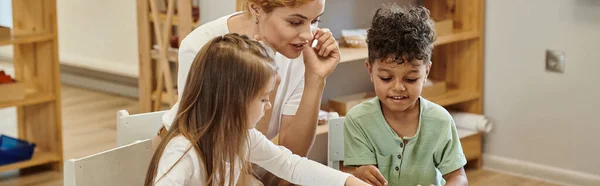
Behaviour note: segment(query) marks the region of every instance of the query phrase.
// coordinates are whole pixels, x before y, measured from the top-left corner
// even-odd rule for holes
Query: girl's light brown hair
[[[313,0],[243,0],[243,10],[248,10],[248,3],[251,2],[256,4],[262,8],[265,13],[269,13],[273,11],[276,8],[282,7],[286,7],[293,8],[304,4],[310,2],[315,1]]]
[[[167,144],[176,136],[182,135],[193,144],[186,152],[192,149],[196,151],[202,163],[200,167],[205,168],[207,175],[207,185],[225,186],[225,175],[230,175],[228,179],[230,186],[234,183],[234,167],[241,166],[241,182],[245,180],[244,175],[251,172],[251,167],[247,159],[248,153],[247,145],[249,124],[247,108],[251,101],[265,91],[270,81],[276,74],[273,59],[269,57],[268,50],[258,42],[236,34],[228,34],[213,39],[204,45],[194,60],[187,78],[177,115],[169,131],[157,148],[149,166],[145,182],[146,186],[154,185],[156,178],[160,179],[165,175],[157,175],[158,164]],[[231,167],[228,172],[226,167]]]

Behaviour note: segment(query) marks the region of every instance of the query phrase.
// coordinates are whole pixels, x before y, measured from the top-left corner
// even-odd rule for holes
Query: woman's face
[[[263,39],[275,50],[288,58],[293,59],[299,57],[305,45],[310,45],[308,41],[312,41],[314,33],[318,27],[318,23],[325,7],[325,0],[315,0],[293,8],[283,7],[275,8],[273,11],[267,14],[261,14],[258,16],[260,33]]]

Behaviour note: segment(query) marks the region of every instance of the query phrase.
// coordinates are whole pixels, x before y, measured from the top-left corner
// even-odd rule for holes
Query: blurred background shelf
[[[438,36],[434,44],[435,45],[441,45],[470,40],[481,38],[481,34],[477,31],[466,31],[468,32],[453,33],[449,35]],[[368,58],[368,48],[352,48],[340,46],[341,59],[340,63],[353,62],[359,60],[364,60]]]
[[[13,64],[14,73],[12,78],[23,85],[23,91],[19,91],[21,99],[0,101],[0,108],[16,107],[17,115],[17,136],[12,137],[36,144],[32,159],[0,166],[0,172],[18,169],[23,169],[43,165],[57,171],[61,171],[63,166],[62,131],[62,120],[60,88],[60,72],[58,50],[56,0],[12,0],[12,26],[0,27],[0,45],[12,45],[13,51]]]
[[[35,151],[33,157],[29,160],[19,162],[11,164],[0,166],[0,172],[2,172],[17,169],[42,165],[55,162],[58,162],[62,160],[62,156],[52,152],[42,151]]]

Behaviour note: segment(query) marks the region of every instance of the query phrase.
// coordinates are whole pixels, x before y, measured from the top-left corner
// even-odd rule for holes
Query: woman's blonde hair
[[[244,173],[251,173],[251,167],[247,159],[249,129],[251,125],[248,121],[248,105],[266,89],[270,81],[276,74],[275,65],[267,50],[258,42],[237,34],[229,34],[211,39],[198,53],[190,69],[181,100],[177,115],[170,129],[156,150],[149,166],[145,182],[146,186],[154,185],[156,177],[160,180],[164,175],[157,175],[158,164],[167,144],[176,136],[182,135],[193,144],[186,152],[192,149],[196,151],[202,163],[200,167],[206,168],[207,185],[213,185],[224,186],[227,179],[223,176],[229,175],[228,181],[230,186],[234,183],[234,167],[241,166],[241,182],[245,181]],[[165,175],[176,165],[172,165]]]
[[[265,13],[269,13],[273,11],[276,8],[282,7],[286,7],[293,8],[304,4],[309,2],[316,1],[314,0],[243,0],[243,10],[247,11],[249,3],[251,2],[256,4],[260,6],[263,10]]]

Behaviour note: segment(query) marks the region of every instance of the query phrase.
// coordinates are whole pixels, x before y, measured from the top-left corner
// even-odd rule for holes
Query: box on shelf
[[[36,144],[31,143],[4,135],[0,135],[0,166],[8,164],[14,163],[31,159],[33,155]]]
[[[425,98],[438,96],[443,94],[446,93],[447,89],[447,85],[446,82],[442,81],[439,81],[427,80],[432,83],[424,85],[421,95],[421,96]]]
[[[365,92],[361,93],[331,98],[328,102],[328,107],[339,114],[341,116],[345,116],[350,109],[354,106],[360,103],[376,97],[375,93],[373,92]]]

